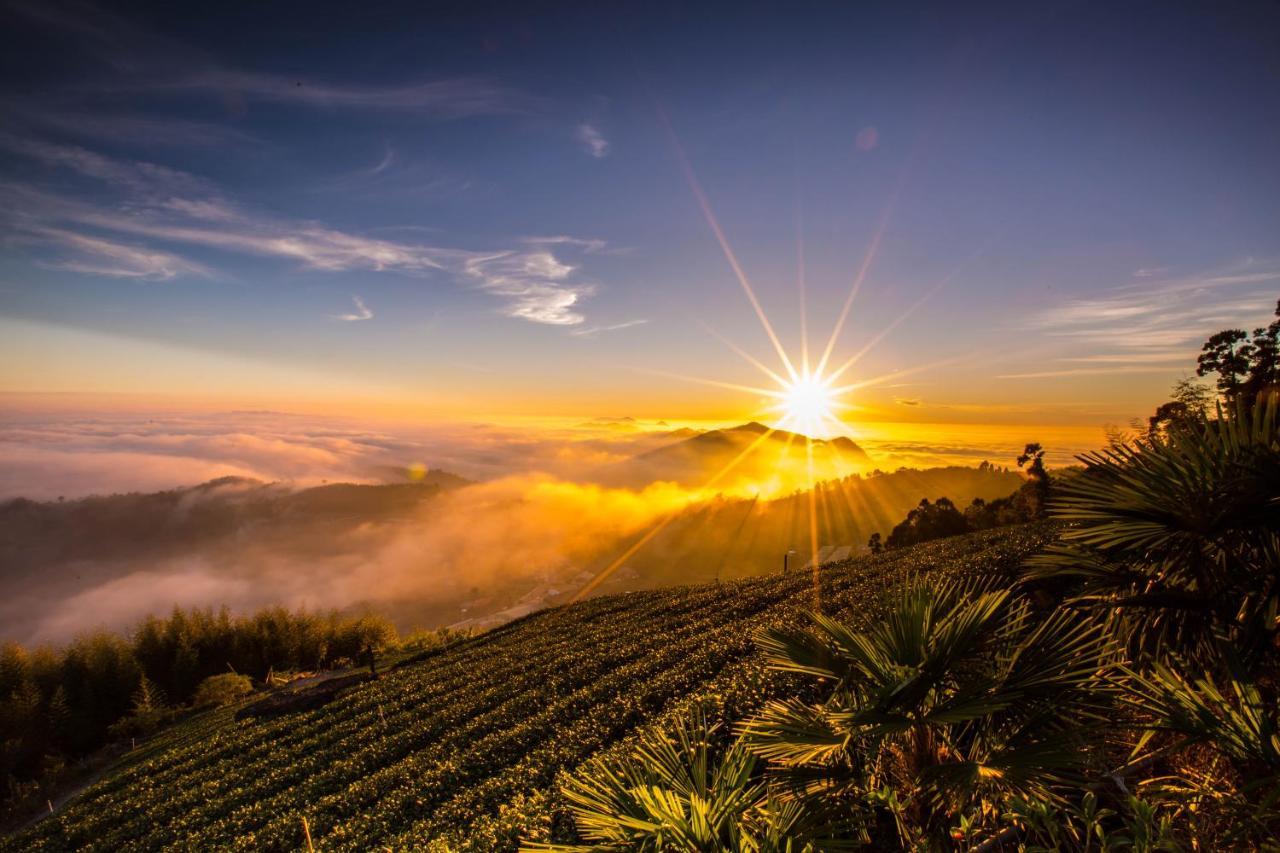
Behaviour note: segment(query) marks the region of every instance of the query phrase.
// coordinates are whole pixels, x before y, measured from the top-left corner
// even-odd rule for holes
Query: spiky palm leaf
[[[703,708],[695,704],[687,718],[669,732],[651,730],[643,734],[630,755],[623,759],[594,758],[567,782],[562,789],[574,815],[578,831],[588,843],[581,845],[538,846],[529,849],[576,851],[733,851],[737,853],[800,853],[807,850],[841,849],[842,844],[815,846],[815,838],[835,834],[819,815],[802,809],[798,803],[774,798],[756,766],[757,759],[736,739],[718,752],[715,746],[719,725],[709,724]]]
[[[1083,731],[1103,707],[1107,690],[1101,675],[1112,659],[1112,647],[1098,622],[1064,611],[1041,618],[1007,590],[963,584],[931,585],[917,582],[903,589],[886,617],[860,633],[831,618],[815,614],[809,631],[766,630],[758,640],[772,668],[812,675],[832,683],[832,695],[819,705],[790,700],[772,702],[742,729],[749,749],[783,767],[803,771],[793,789],[800,797],[829,796],[832,791],[881,790],[886,786],[912,800],[922,831],[937,830],[937,821],[978,797],[1013,792],[1041,797],[1052,796],[1088,755]]]
[[[1273,703],[1268,702],[1256,685],[1248,681],[1227,678],[1227,689],[1223,690],[1212,676],[1190,679],[1168,665],[1157,664],[1148,672],[1139,672],[1126,668],[1127,686],[1131,699],[1151,716],[1151,729],[1172,732],[1180,737],[1184,744],[1197,743],[1210,744],[1256,782],[1280,783],[1280,721]]]
[[[1142,780],[1137,784],[1153,802],[1161,802],[1184,815],[1188,821],[1216,821],[1219,833],[1232,849],[1252,848],[1264,837],[1274,846],[1280,839],[1280,711],[1260,686],[1228,665],[1228,672],[1191,678],[1169,663],[1157,663],[1142,671],[1123,667],[1124,683],[1128,701],[1146,717],[1147,732],[1136,745],[1131,766],[1151,766],[1155,759],[1196,746],[1203,750],[1195,760],[1179,762],[1174,772]],[[1206,749],[1219,760],[1206,759]]]
[[[1248,658],[1259,653],[1273,637],[1280,606],[1280,443],[1275,396],[1249,409],[1172,427],[1164,438],[1145,439],[1082,456],[1086,472],[1062,482],[1050,509],[1052,516],[1069,523],[1061,543],[1028,562],[1027,579],[1064,578],[1077,584],[1073,603],[1120,610],[1128,633],[1147,648],[1194,648],[1226,635]]]

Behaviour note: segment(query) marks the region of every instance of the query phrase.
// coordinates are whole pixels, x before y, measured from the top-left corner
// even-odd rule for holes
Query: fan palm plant
[[[528,849],[575,851],[731,851],[735,853],[800,853],[821,848],[812,845],[816,821],[795,802],[784,802],[772,796],[757,766],[757,759],[736,739],[717,751],[720,725],[709,723],[704,708],[695,703],[687,717],[671,731],[644,731],[630,755],[620,758],[593,758],[561,788],[586,844],[541,846]]]
[[[1150,766],[1171,758],[1174,772],[1143,780],[1139,784],[1154,801],[1164,801],[1199,823],[1217,820],[1216,833],[1243,847],[1265,838],[1274,845],[1280,838],[1280,716],[1270,692],[1251,680],[1231,674],[1191,678],[1168,663],[1155,663],[1144,671],[1123,667],[1125,700],[1142,714],[1147,729],[1134,748],[1131,764]]]
[[[742,729],[747,747],[785,772],[790,793],[799,801],[859,800],[878,816],[875,844],[885,845],[884,833],[896,831],[904,844],[942,839],[960,815],[1015,795],[1050,800],[1077,779],[1075,772],[1090,758],[1089,731],[1100,720],[1109,696],[1104,677],[1115,656],[1100,624],[1076,613],[1061,611],[1042,617],[1009,590],[956,583],[933,585],[918,581],[905,587],[885,618],[859,633],[835,619],[816,614],[808,631],[765,631],[758,639],[772,668],[819,677],[834,687],[828,699],[816,704],[797,700],[773,701]]]
[[[1050,514],[1069,523],[1060,543],[1028,562],[1028,580],[1056,579],[1073,585],[1071,605],[1098,607],[1117,615],[1117,627],[1133,640],[1136,649],[1161,653],[1165,648],[1195,653],[1226,639],[1245,666],[1256,665],[1274,643],[1280,607],[1280,436],[1277,426],[1277,398],[1271,395],[1268,401],[1213,420],[1202,417],[1172,425],[1165,436],[1143,439],[1082,456],[1086,471],[1061,483]]]
[[[1264,837],[1277,825],[1273,805],[1280,794],[1280,712],[1277,708],[1276,644],[1280,613],[1280,443],[1275,396],[1212,421],[1204,417],[1172,424],[1166,433],[1082,457],[1087,467],[1081,475],[1062,483],[1050,513],[1069,523],[1060,543],[1029,561],[1026,579],[1066,584],[1068,606],[1103,609],[1115,634],[1127,643],[1133,659],[1116,677],[1133,718],[1144,730],[1128,767],[1156,767],[1159,775],[1139,783],[1143,789],[1179,808],[1213,802],[1231,832],[1260,830]]]

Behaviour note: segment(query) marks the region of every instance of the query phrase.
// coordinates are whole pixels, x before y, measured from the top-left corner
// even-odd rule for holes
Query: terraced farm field
[[[543,612],[397,668],[375,681],[351,688],[323,708],[266,719],[236,720],[232,707],[202,715],[158,737],[56,814],[0,844],[1,850],[305,850],[304,816],[317,850],[424,849],[511,850],[523,839],[563,838],[572,831],[556,795],[556,776],[602,750],[626,748],[625,738],[639,726],[675,712],[694,697],[714,696],[725,718],[739,720],[771,695],[796,689],[782,677],[762,671],[751,638],[761,626],[797,620],[815,601],[814,577],[808,572],[736,582],[611,596]],[[819,589],[822,608],[858,620],[874,620],[883,589],[921,571],[960,575],[1009,572],[1050,537],[1047,528],[1020,527],[962,537],[823,567]]]

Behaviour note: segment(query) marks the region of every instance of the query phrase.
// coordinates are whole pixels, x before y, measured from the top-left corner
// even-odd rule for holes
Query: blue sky
[[[868,390],[862,402],[868,419],[1097,421],[1143,415],[1190,366],[1202,338],[1224,326],[1264,324],[1280,288],[1280,63],[1274,50],[1280,15],[1274,4],[1054,3],[961,7],[950,4],[333,4],[99,5],[32,2],[4,6],[0,148],[0,390],[218,394],[229,397],[417,400],[425,411],[732,417],[752,407],[741,393],[670,379],[670,373],[759,385],[760,376],[704,327],[708,325],[762,360],[773,352],[681,165],[686,161],[787,349],[799,353],[798,260],[802,260],[812,346],[821,351],[871,246],[877,246],[834,352],[843,361],[911,311],[857,363],[858,377],[916,371]]]

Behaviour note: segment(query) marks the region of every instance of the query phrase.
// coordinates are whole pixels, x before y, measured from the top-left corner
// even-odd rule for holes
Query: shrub
[[[253,691],[252,682],[247,676],[235,673],[226,673],[208,677],[199,684],[195,693],[192,704],[196,707],[214,707],[228,705]]]
[[[376,656],[383,653],[396,644],[398,636],[394,625],[384,617],[373,615],[365,615],[343,625],[335,637],[332,647],[335,659],[346,659],[358,664],[368,665],[372,673],[376,676]]]

